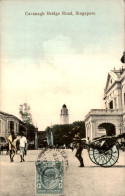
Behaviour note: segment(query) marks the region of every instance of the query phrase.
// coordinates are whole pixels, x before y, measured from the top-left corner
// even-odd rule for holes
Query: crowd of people
[[[28,145],[27,140],[23,132],[21,132],[20,136],[15,135],[14,131],[11,131],[11,133],[8,138],[9,144],[10,163],[14,161],[14,157],[17,153],[18,149],[20,150],[20,160],[21,158],[20,162],[24,162],[25,161],[24,157],[27,153],[27,151]],[[73,143],[72,152],[75,147],[76,149],[76,153],[75,155],[78,160],[79,160],[80,164],[79,168],[80,167],[84,167],[84,164],[82,156],[82,152],[83,148],[82,144],[82,140],[80,136],[79,128],[80,128],[79,126],[75,126],[73,129],[74,133],[75,133],[72,139],[73,142],[72,145]],[[48,145],[49,147],[49,144]]]

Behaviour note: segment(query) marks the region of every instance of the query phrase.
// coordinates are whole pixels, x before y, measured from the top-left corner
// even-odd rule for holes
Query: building
[[[1,137],[7,138],[10,134],[10,133],[12,130],[16,133],[14,134],[18,134],[20,132],[22,125],[23,127],[23,122],[15,116],[4,112],[0,111],[0,137]],[[24,130],[24,127],[23,128]]]
[[[64,104],[62,107],[60,117],[60,124],[69,124],[69,116],[67,106]]]
[[[121,69],[117,70],[111,70],[108,74],[105,88],[104,93],[105,109],[93,109],[89,112],[85,118],[86,136],[90,141],[95,137],[99,137],[102,135],[110,135],[119,134],[125,131],[125,64]]]

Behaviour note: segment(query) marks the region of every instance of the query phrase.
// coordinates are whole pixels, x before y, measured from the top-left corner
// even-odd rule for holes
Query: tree
[[[72,123],[72,126],[75,127],[76,126],[80,126],[80,134],[81,138],[85,138],[86,137],[85,126],[85,122],[83,121],[76,121]]]
[[[35,128],[32,122],[32,117],[30,111],[30,106],[26,103],[25,103],[21,105],[20,104],[19,113],[24,124],[26,129],[25,132],[26,132],[28,133],[26,134],[28,139],[31,141],[34,140],[35,135],[34,134]],[[21,130],[20,132],[24,132],[24,131],[25,130]]]
[[[81,138],[85,138],[85,125],[84,121],[76,121],[71,124],[59,125],[54,125],[52,128],[52,130],[54,138],[54,142],[55,146],[57,144],[60,146],[65,144],[67,146],[71,143],[74,136],[75,132],[76,131],[72,130],[75,126],[80,126],[80,129],[79,130]],[[47,127],[45,131],[46,131],[47,134],[47,132],[50,128],[51,127]]]
[[[19,112],[21,116],[23,122],[27,124],[32,124],[32,117],[30,111],[30,107],[27,103],[23,103],[25,104],[20,105]]]

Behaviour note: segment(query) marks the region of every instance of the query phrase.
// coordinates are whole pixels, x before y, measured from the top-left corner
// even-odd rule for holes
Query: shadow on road
[[[95,166],[85,166],[85,168],[98,168],[96,167],[101,168],[125,168],[125,165],[116,165],[111,167],[107,167]]]
[[[109,168],[125,168],[125,165],[116,165],[111,167]]]

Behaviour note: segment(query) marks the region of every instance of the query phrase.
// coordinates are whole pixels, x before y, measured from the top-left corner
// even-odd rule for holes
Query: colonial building
[[[15,116],[4,112],[0,111],[0,137],[2,137],[7,138],[11,131],[14,130],[15,134],[18,134],[21,128],[22,125],[23,127],[22,123],[23,125],[22,121]]]
[[[69,124],[69,116],[67,106],[64,104],[62,107],[60,117],[60,124]]]
[[[89,112],[85,118],[86,136],[90,141],[95,137],[98,137],[102,135],[110,135],[119,134],[125,131],[125,64],[121,69],[117,70],[111,70],[108,75],[104,92],[105,109],[93,109]]]

